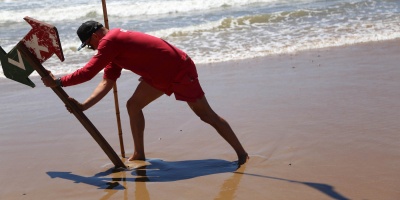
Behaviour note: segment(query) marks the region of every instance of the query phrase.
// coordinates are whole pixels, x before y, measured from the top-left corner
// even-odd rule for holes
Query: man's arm
[[[98,102],[110,91],[113,86],[115,82],[115,81],[108,79],[104,78],[98,85],[90,96],[90,97],[85,100],[81,105],[82,105],[81,109],[83,110],[87,110]]]

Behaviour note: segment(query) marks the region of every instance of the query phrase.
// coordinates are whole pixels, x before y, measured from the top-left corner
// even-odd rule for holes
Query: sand
[[[145,146],[148,160],[144,162],[129,162],[124,160],[130,168],[124,171],[113,171],[113,165],[104,153],[74,116],[68,113],[53,91],[43,86],[38,78],[31,78],[38,86],[33,89],[10,80],[0,79],[0,177],[0,199],[169,199],[282,199],[286,200],[297,199],[376,199],[389,200],[400,199],[400,95],[399,40],[393,40],[300,52],[295,54],[271,56],[240,61],[197,66],[201,82],[211,107],[229,122],[251,157],[247,164],[237,170],[233,162],[236,158],[234,151],[211,127],[203,123],[191,112],[186,103],[177,101],[172,97],[163,96],[144,110],[146,119]],[[113,99],[111,92],[105,99],[85,113],[120,156]],[[119,97],[126,156],[130,156],[134,150],[125,105],[138,83],[137,76],[131,73],[124,73],[118,82]],[[98,76],[93,81],[74,87],[64,88],[69,95],[83,102],[102,77]]]

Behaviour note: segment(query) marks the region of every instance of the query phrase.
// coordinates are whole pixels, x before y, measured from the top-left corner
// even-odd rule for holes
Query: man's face
[[[99,31],[96,32],[92,34],[90,38],[86,41],[87,48],[94,50],[97,50],[101,39],[105,36],[104,32],[103,32],[99,30]]]
[[[96,50],[96,49],[93,43],[92,38],[94,34],[94,32],[91,37],[86,41],[87,48],[89,49]]]

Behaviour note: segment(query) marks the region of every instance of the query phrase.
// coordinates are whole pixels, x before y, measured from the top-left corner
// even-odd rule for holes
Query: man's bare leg
[[[163,93],[149,85],[145,81],[141,81],[136,89],[134,93],[127,103],[127,108],[130,120],[130,124],[133,138],[134,142],[134,154],[128,159],[129,161],[136,160],[145,160],[144,143],[144,137],[145,121],[142,109],[150,103],[158,98],[163,95]]]
[[[237,154],[238,158],[238,164],[239,166],[245,163],[249,157],[247,153],[242,146],[240,142],[230,126],[226,121],[215,113],[209,105],[204,95],[203,97],[195,102],[188,102],[188,104],[191,108],[201,120],[209,124],[214,127],[217,131],[233,148]]]

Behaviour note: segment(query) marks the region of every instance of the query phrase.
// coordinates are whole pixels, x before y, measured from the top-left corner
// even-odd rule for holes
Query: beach
[[[43,86],[38,76],[30,78],[37,86],[33,89],[8,79],[0,78],[0,161],[1,188],[0,199],[234,199],[297,199],[370,199],[389,200],[400,199],[400,123],[400,70],[399,65],[400,39],[335,47],[316,49],[289,54],[273,55],[244,60],[198,65],[199,80],[213,109],[228,121],[250,156],[250,160],[238,170],[235,165],[236,155],[232,148],[209,126],[195,116],[185,102],[176,101],[174,97],[163,96],[144,109],[146,119],[145,142],[147,162],[132,162],[122,159],[129,168],[123,171],[114,171],[111,161],[74,116],[70,114],[52,90]],[[111,92],[99,104],[84,112],[120,156],[120,151],[113,96]],[[139,77],[132,73],[124,72],[118,82],[119,99],[126,158],[134,152],[125,104],[137,86]],[[99,75],[91,81],[78,86],[63,88],[69,95],[80,101],[85,100],[103,77]]]

